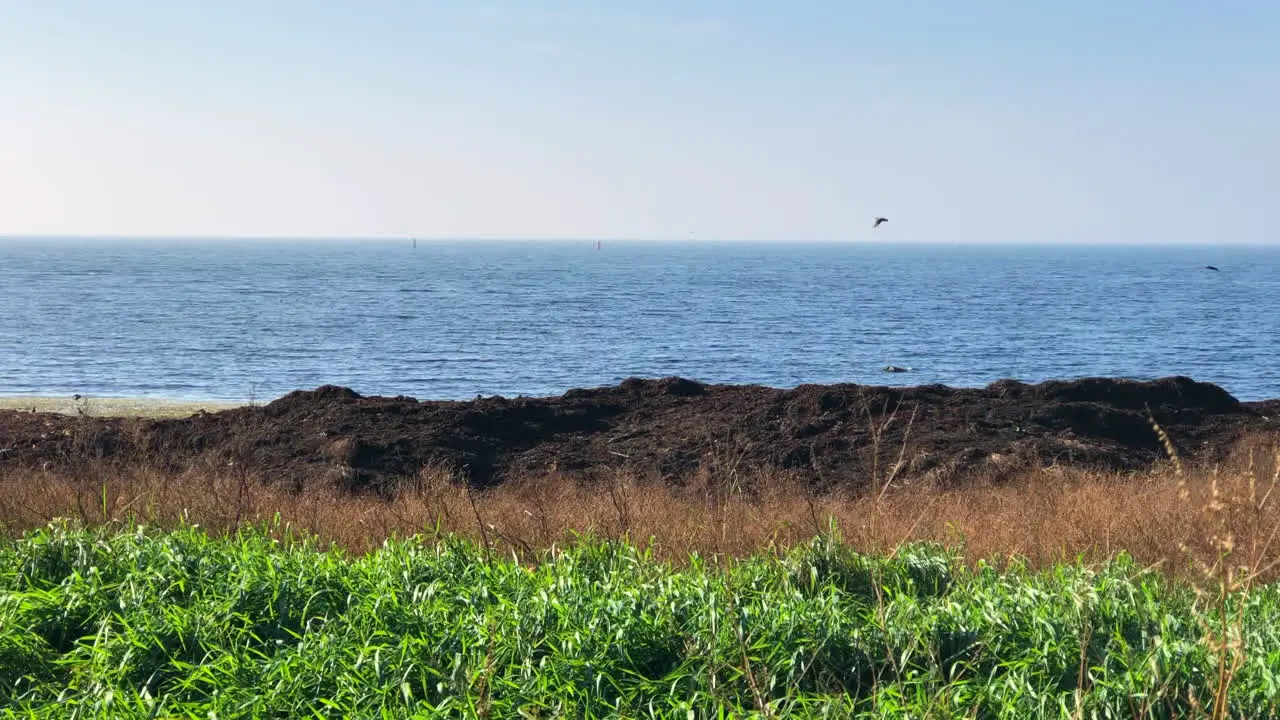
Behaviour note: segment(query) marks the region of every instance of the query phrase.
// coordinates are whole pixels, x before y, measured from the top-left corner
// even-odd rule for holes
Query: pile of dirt
[[[1217,386],[1178,376],[1147,382],[1097,378],[1027,384],[1006,379],[979,389],[810,384],[787,390],[759,386],[707,385],[676,377],[657,380],[629,379],[615,386],[574,390],[552,398],[478,398],[473,401],[419,401],[409,397],[367,397],[334,385],[291,393],[267,405],[160,420],[79,417],[0,411],[0,466],[68,467],[88,461],[142,461],[174,471],[202,463],[247,469],[271,481],[302,487],[314,482],[335,482],[351,487],[389,487],[428,467],[453,469],[480,486],[551,470],[584,476],[621,470],[680,481],[710,464],[721,470],[790,470],[816,484],[865,485],[874,477],[952,479],[973,471],[1003,472],[1052,463],[1116,470],[1142,470],[1165,455],[1149,418],[1153,416],[1187,459],[1213,459],[1248,433],[1280,429],[1280,401],[1242,403]]]

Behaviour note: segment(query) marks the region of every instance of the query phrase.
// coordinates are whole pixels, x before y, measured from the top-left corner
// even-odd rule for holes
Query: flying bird
[[[1212,265],[1208,265],[1204,267],[1206,269],[1214,271],[1219,271],[1219,268],[1216,267]]]
[[[888,221],[888,219],[883,217],[876,217],[873,227],[874,228],[878,227],[881,224]]]

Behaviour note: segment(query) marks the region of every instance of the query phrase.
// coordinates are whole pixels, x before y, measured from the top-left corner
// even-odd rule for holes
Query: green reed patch
[[[695,557],[679,569],[656,561],[640,547],[587,540],[547,554],[533,567],[487,555],[479,545],[451,537],[394,541],[367,555],[352,558],[307,539],[274,539],[268,528],[215,538],[194,527],[166,533],[137,527],[87,530],[57,524],[0,545],[0,704],[10,716],[71,718],[192,717],[208,718],[649,717],[1184,717],[1211,712],[1218,667],[1213,645],[1202,640],[1220,608],[1122,556],[1104,567],[1061,566],[1045,572],[981,565],[972,570],[936,546],[906,546],[893,557],[863,557],[827,535],[780,555],[765,554],[726,564]],[[1242,605],[1246,662],[1228,690],[1233,717],[1274,715],[1280,686],[1280,598],[1272,585],[1230,597],[1227,609]]]

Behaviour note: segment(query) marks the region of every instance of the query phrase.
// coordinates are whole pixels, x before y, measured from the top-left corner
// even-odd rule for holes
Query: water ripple
[[[351,385],[360,392],[465,399],[478,394],[541,395],[643,375],[680,374],[706,381],[790,386],[809,382],[980,385],[1008,376],[1030,381],[1098,374],[1145,378],[1177,373],[1218,383],[1245,400],[1280,396],[1280,272],[1280,248],[1115,248],[611,243],[601,252],[586,243],[359,243],[9,241],[0,246],[0,393],[154,395],[237,400],[261,398],[330,382]],[[911,374],[887,376],[880,369],[890,363],[915,368]]]

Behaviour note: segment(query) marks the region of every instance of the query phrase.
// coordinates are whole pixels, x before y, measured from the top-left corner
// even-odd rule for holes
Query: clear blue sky
[[[912,241],[1280,242],[1280,2],[1260,0],[891,1],[659,0],[623,2],[336,0],[0,0],[0,234],[678,238]],[[873,234],[869,223],[877,214],[892,220]]]

